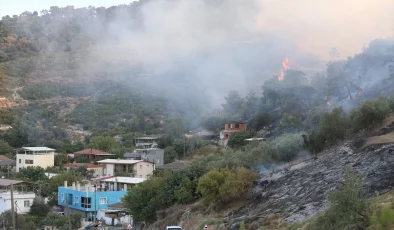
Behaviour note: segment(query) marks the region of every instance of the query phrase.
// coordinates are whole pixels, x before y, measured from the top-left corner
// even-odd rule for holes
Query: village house
[[[16,173],[17,171],[18,173],[21,168],[26,168],[30,166],[37,167],[39,166],[43,168],[52,167],[54,166],[54,160],[55,150],[50,148],[44,147],[22,147],[22,148],[15,150],[17,151],[16,158]]]
[[[223,131],[221,131],[220,135],[220,139],[228,140],[232,133],[246,130],[247,126],[246,123],[242,122],[238,122],[234,121],[233,122],[224,124],[226,125]]]
[[[85,163],[68,163],[70,164],[66,164],[63,166],[67,171],[71,169],[77,169],[80,167],[86,167],[87,170],[93,172],[92,175],[94,177],[99,177],[103,175],[103,170],[104,166],[99,164]]]
[[[93,181],[81,182],[73,182],[71,186],[65,181],[63,186],[58,187],[58,205],[64,207],[62,208],[69,207],[70,212],[79,213],[84,217],[90,219],[93,217],[98,210],[107,210],[109,205],[121,202],[121,198],[126,195],[128,189],[146,180],[145,178],[115,177],[102,177],[104,178],[99,178]]]
[[[158,148],[158,138],[154,137],[141,137],[135,139],[135,143],[136,149],[131,153],[126,153],[124,154],[124,158],[128,159],[137,160],[142,160],[147,161],[153,163],[157,166],[160,166],[164,164],[164,149],[162,149]]]
[[[75,151],[72,155],[68,155],[68,158],[72,157],[75,158],[79,156],[85,157],[89,162],[97,161],[110,158],[114,158],[116,157],[115,154],[113,154],[107,153],[97,149],[89,148],[76,152]]]
[[[152,174],[153,176],[153,172],[155,169],[155,164],[151,162],[149,162],[142,160],[134,160],[114,159],[108,159],[104,160],[98,161],[98,163],[104,165],[103,174],[103,176],[120,176],[118,175],[127,176],[141,178],[149,178]]]
[[[25,214],[29,212],[34,199],[36,198],[34,191],[30,191],[29,188],[30,183],[18,180],[0,179],[0,214],[6,211],[11,209],[11,196],[10,187],[13,183],[13,196],[14,202],[19,214]]]

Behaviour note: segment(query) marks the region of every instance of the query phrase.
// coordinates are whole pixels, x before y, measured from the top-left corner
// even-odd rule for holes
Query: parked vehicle
[[[182,227],[178,226],[168,226],[167,225],[166,230],[182,230]]]

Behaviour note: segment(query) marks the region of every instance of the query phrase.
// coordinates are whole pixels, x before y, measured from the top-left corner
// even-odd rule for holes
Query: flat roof
[[[147,179],[143,178],[127,177],[111,177],[113,178],[109,178],[100,180],[100,181],[105,182],[113,182],[129,184],[136,184],[144,182]]]
[[[17,180],[1,179],[0,180],[0,186],[8,186],[12,184],[17,184],[25,182],[23,181]]]
[[[156,137],[138,137],[140,138],[136,138],[137,141],[139,139],[142,140],[140,139],[144,140],[145,139],[146,140],[150,140],[159,139]]]
[[[107,159],[103,160],[97,161],[98,163],[105,164],[135,164],[141,162],[145,162],[142,160],[133,160],[117,159]],[[148,161],[147,163],[149,163]]]
[[[55,149],[53,149],[46,147],[22,147],[21,149],[27,150],[30,151],[55,151]]]

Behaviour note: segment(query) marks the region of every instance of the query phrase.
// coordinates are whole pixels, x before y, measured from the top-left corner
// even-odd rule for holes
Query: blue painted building
[[[58,187],[58,205],[60,206],[67,207],[68,202],[68,208],[73,212],[77,212],[88,218],[93,216],[97,210],[101,210],[108,209],[108,205],[118,203],[120,202],[122,197],[126,195],[128,189],[136,184],[142,182],[146,179],[138,178],[125,178],[125,179],[113,177],[98,180],[93,184],[90,182],[81,186],[79,182],[71,184],[73,186],[67,186],[67,182],[65,182],[63,187]]]

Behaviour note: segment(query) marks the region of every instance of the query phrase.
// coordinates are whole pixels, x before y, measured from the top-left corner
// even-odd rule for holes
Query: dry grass
[[[385,135],[378,136],[374,136],[366,139],[364,146],[362,148],[368,147],[368,146],[376,144],[382,144],[393,143],[394,141],[394,132],[392,132]]]

